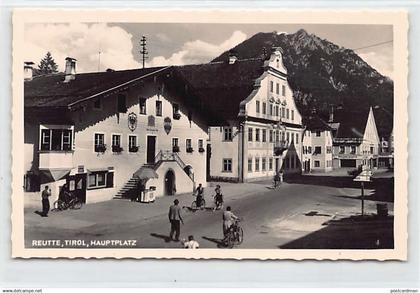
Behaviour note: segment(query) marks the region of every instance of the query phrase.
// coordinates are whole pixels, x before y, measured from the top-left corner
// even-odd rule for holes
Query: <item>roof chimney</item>
[[[65,68],[65,79],[64,81],[65,83],[70,82],[70,81],[75,79],[76,75],[76,59],[69,57],[68,57],[64,60],[66,61]]]
[[[332,123],[333,121],[334,123],[334,105],[331,105],[330,111],[329,114],[329,118],[328,122]]]
[[[24,79],[25,81],[29,81],[32,80],[33,76],[33,67],[34,63],[29,61],[28,62],[24,62]]]
[[[238,60],[237,53],[236,51],[232,50],[230,50],[228,56],[228,62],[229,64],[233,64]]]

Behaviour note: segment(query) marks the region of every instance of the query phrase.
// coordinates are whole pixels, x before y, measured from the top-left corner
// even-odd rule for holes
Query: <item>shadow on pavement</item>
[[[383,217],[375,216],[354,216],[337,220],[331,220],[324,223],[325,227],[319,230],[285,244],[277,247],[283,249],[390,249],[394,248],[393,223],[393,216]]]
[[[211,242],[216,243],[218,248],[226,248],[225,244],[223,243],[223,239],[212,238],[204,236],[202,238]]]
[[[290,176],[286,178],[285,182],[289,183],[302,184],[324,186],[334,187],[339,188],[351,188],[360,189],[361,187],[360,182],[355,182],[351,176],[346,176],[336,177],[332,176],[302,175],[296,175],[294,176]],[[369,195],[365,195],[366,200],[378,201],[393,202],[394,200],[394,177],[388,178],[372,178],[372,182],[366,182],[364,185],[366,189],[374,189],[373,193]]]
[[[171,241],[171,238],[169,236],[165,235],[158,234],[154,233],[149,234],[154,237],[162,239],[167,243]]]

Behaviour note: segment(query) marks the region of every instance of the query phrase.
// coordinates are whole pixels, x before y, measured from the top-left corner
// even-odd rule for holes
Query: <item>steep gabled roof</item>
[[[75,79],[67,83],[63,82],[64,78],[64,74],[56,74],[36,77],[30,81],[25,81],[24,87],[25,107],[67,107],[72,104],[79,101],[94,95],[122,85],[139,78],[145,77],[151,74],[158,72],[165,67],[150,68],[129,70],[77,74]]]
[[[210,113],[214,123],[224,121],[233,120],[237,119],[240,102],[248,97],[253,90],[256,79],[262,75],[264,71],[264,60],[255,57],[255,59],[237,60],[233,65],[226,62],[218,62],[196,65],[189,65],[174,67],[175,73],[188,85],[190,93],[200,100],[201,108]]]
[[[339,127],[336,133],[335,138],[358,138],[362,139],[363,137],[368,118],[369,114],[369,108],[363,110],[353,111],[343,110],[338,110],[334,115],[334,122],[340,122]]]
[[[309,117],[303,121],[304,125],[305,125],[307,130],[314,131],[329,131],[333,129],[323,120],[318,116],[316,115]]]

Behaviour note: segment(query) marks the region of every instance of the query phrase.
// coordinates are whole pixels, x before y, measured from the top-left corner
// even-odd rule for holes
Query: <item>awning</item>
[[[46,170],[40,170],[41,184],[58,181],[64,178],[70,173],[70,169],[61,169],[57,170],[51,169],[53,170],[50,169]]]
[[[142,167],[137,170],[133,175],[135,177],[137,177],[142,180],[145,179],[158,178],[158,174],[155,171],[155,170],[149,167],[142,166]]]

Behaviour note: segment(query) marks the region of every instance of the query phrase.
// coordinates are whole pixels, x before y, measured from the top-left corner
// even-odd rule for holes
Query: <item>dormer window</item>
[[[139,113],[145,115],[146,115],[146,99],[144,98],[139,98],[139,109],[140,109]]]
[[[173,119],[178,120],[180,119],[181,115],[179,111],[179,104],[174,103],[172,104],[173,108]]]

